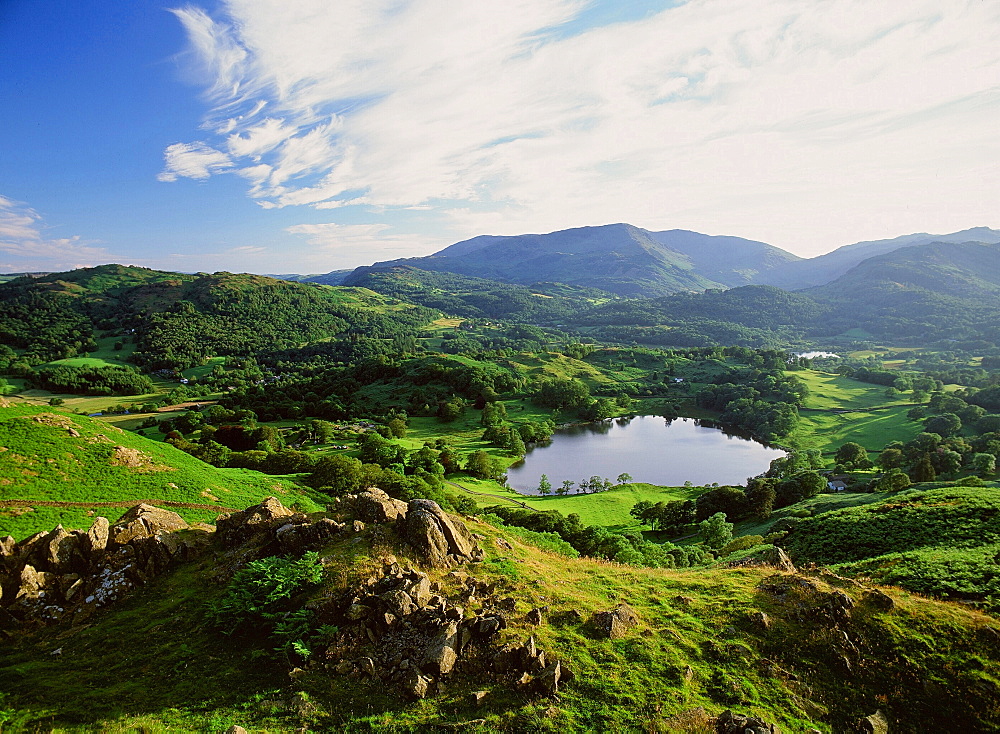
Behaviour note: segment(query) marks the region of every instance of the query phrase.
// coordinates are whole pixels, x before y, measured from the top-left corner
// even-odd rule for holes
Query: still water
[[[633,481],[668,486],[682,486],[687,480],[696,485],[717,484],[744,484],[748,478],[766,471],[772,460],[784,455],[782,451],[701,423],[693,419],[679,418],[668,421],[659,416],[640,416],[557,429],[550,444],[531,448],[522,462],[508,469],[508,485],[521,493],[536,494],[540,476],[545,473],[554,489],[569,479],[577,484],[595,475],[615,481],[620,473],[629,473]]]

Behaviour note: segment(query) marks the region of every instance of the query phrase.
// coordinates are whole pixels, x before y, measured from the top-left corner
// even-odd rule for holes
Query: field
[[[853,441],[875,453],[892,440],[909,441],[922,429],[905,415],[912,406],[909,396],[901,394],[894,398],[885,397],[885,387],[861,382],[842,376],[811,370],[804,370],[793,373],[807,385],[809,392],[804,408],[800,410],[800,422],[792,437],[793,447],[801,449],[819,449],[829,454],[844,443]],[[851,412],[835,412],[839,410],[846,410]]]
[[[203,506],[198,508],[172,508],[189,521],[210,521],[227,508],[242,509],[270,495],[278,496],[286,504],[300,503],[309,510],[319,508],[289,478],[269,476],[242,469],[216,469],[165,443],[154,442],[91,419],[50,410],[22,406],[4,408],[0,414],[0,502],[16,502],[0,509],[0,534],[22,538],[38,530],[49,529],[58,524],[74,528],[89,527],[94,513],[116,518],[130,505],[143,501],[165,501]],[[81,506],[49,506],[31,503],[73,503]],[[101,508],[95,503],[117,503],[115,507]]]

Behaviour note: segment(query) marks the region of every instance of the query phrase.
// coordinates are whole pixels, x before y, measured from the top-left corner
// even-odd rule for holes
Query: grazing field
[[[88,503],[163,501],[220,507],[216,509],[174,508],[189,521],[209,521],[226,508],[242,509],[270,495],[278,496],[286,506],[297,503],[307,509],[320,509],[289,478],[270,476],[243,469],[217,469],[167,444],[154,442],[89,418],[36,407],[15,406],[4,408],[0,414],[0,502],[9,504],[0,508],[0,534],[21,537],[62,524],[66,527],[89,527],[95,514],[104,514],[114,520],[124,509],[87,508]],[[42,503],[73,503],[78,506],[31,504],[32,500]]]
[[[905,414],[913,405],[909,396],[901,394],[893,398],[885,396],[885,387],[861,382],[842,376],[810,370],[794,372],[809,387],[809,395],[800,411],[800,421],[791,438],[792,447],[803,449],[818,449],[832,454],[841,444],[855,441],[870,451],[878,451],[891,441],[910,441],[921,429],[919,424],[909,420]]]

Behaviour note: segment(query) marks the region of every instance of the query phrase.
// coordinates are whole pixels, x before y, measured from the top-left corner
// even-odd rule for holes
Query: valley
[[[991,730],[1000,725],[1000,592],[995,581],[1000,442],[999,235],[986,228],[852,245],[811,262],[753,240],[610,225],[541,235],[474,238],[431,255],[319,276],[177,273],[114,264],[0,282],[0,723],[5,730],[400,731],[465,728],[471,731],[719,731],[726,716],[751,716],[786,731]],[[653,485],[638,460],[592,472],[570,454],[564,467],[513,480],[525,455],[559,447],[563,431],[589,432],[588,454],[623,430],[632,425],[716,426],[774,449],[755,469],[724,476],[725,444],[696,459],[706,472]],[[690,449],[643,435],[631,445],[650,466]]]

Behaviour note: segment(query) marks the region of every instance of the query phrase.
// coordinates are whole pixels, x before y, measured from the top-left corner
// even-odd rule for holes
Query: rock
[[[863,599],[864,602],[882,611],[891,611],[895,606],[895,601],[886,593],[879,589],[873,589],[864,594]]]
[[[422,608],[430,605],[432,598],[430,581],[425,574],[418,574],[416,578],[408,585],[407,592],[417,606]]]
[[[468,696],[468,700],[470,704],[477,706],[481,705],[488,696],[490,692],[483,690],[471,692]]]
[[[181,516],[174,512],[145,504],[140,504],[126,511],[109,529],[109,542],[118,545],[127,545],[136,539],[152,537],[164,532],[169,532],[189,528],[188,524]]]
[[[757,611],[751,615],[751,623],[758,628],[765,630],[770,629],[771,625],[770,619],[766,613],[762,611]]]
[[[425,650],[424,656],[420,666],[423,670],[445,675],[452,671],[457,660],[458,634],[458,626],[453,622],[448,625],[432,639]]]
[[[83,551],[80,545],[80,534],[66,532],[59,524],[45,539],[46,552],[44,565],[50,571],[56,573],[66,573],[72,570],[85,570],[87,564],[83,557]]]
[[[385,605],[389,613],[393,614],[397,617],[402,617],[414,612],[417,608],[412,599],[407,593],[401,590],[396,590],[382,594],[379,598]]]
[[[594,614],[590,621],[600,636],[616,639],[624,636],[631,629],[639,623],[639,617],[631,608],[624,604],[620,604],[615,608],[611,610]]]
[[[248,734],[246,729],[238,725],[232,725],[227,729],[225,734]]]
[[[741,714],[735,714],[727,709],[717,718],[715,725],[715,731],[719,734],[780,734],[780,729],[759,719]]]
[[[508,551],[512,551],[513,547],[511,545],[507,540],[501,537],[497,537],[494,542],[497,547],[502,550]]]
[[[695,671],[689,664],[685,669],[683,673],[683,677],[686,682],[691,682],[695,675]]]
[[[879,709],[873,714],[865,718],[859,723],[858,731],[867,734],[888,734],[889,730],[889,723],[886,717]]]
[[[350,621],[358,621],[368,617],[372,610],[366,605],[358,603],[353,603],[348,609],[345,614],[345,617]]]
[[[110,524],[108,519],[102,516],[97,516],[87,533],[87,551],[91,559],[98,559],[106,550],[110,535]]]
[[[376,670],[374,660],[369,657],[363,657],[359,662],[359,666],[362,673],[367,676],[372,678],[376,678]]]
[[[542,609],[538,608],[531,609],[524,618],[528,625],[539,626],[543,623]]]
[[[274,497],[268,497],[263,502],[240,512],[219,516],[216,521],[217,534],[227,548],[242,544],[254,536],[270,532],[288,523],[288,519],[297,514],[286,508]]]
[[[283,552],[298,556],[310,548],[319,545],[340,534],[344,529],[344,525],[328,518],[324,518],[314,523],[298,523],[290,522],[280,526],[275,532],[275,536]]]
[[[488,639],[507,627],[506,619],[499,615],[489,615],[478,618],[474,624],[474,630],[475,634],[484,639]]]
[[[462,521],[449,517],[435,502],[425,499],[410,500],[407,512],[405,533],[406,539],[428,565],[438,568],[446,568],[456,563],[471,560],[476,547],[466,526]]]
[[[360,533],[364,531],[365,527],[365,523],[359,520],[354,520],[352,524],[352,529],[354,533]]]
[[[403,681],[403,691],[410,697],[416,699],[423,699],[428,693],[430,683],[430,679],[423,676],[416,670],[410,670],[405,677]]]
[[[26,564],[21,570],[15,600],[34,600],[43,597],[51,587],[55,576],[49,572],[39,571],[30,564]]]
[[[535,678],[536,689],[541,693],[545,695],[554,695],[557,693],[561,675],[561,665],[558,660],[553,663],[542,670]]]
[[[376,523],[394,522],[406,518],[408,507],[405,502],[393,498],[380,489],[371,487],[357,495],[352,502],[354,513],[358,519],[365,522]]]
[[[672,602],[678,605],[686,607],[691,605],[694,600],[692,597],[681,595],[673,597]]]
[[[779,570],[793,573],[796,572],[796,568],[787,554],[782,548],[775,546],[762,557],[762,561],[766,564],[771,566]]]

